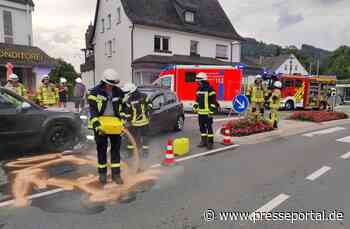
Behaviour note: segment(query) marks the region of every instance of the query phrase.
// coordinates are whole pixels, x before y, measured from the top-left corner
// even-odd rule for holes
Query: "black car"
[[[147,94],[148,98],[152,101],[153,107],[153,111],[151,115],[151,119],[150,128],[153,134],[165,131],[167,130],[180,131],[184,128],[185,115],[184,114],[183,104],[179,101],[176,95],[171,91],[166,89],[153,86],[143,86],[138,88],[139,91],[145,94]]]
[[[0,87],[0,155],[5,152],[14,150],[24,152],[39,148],[48,152],[60,152],[74,146],[82,137],[82,122],[78,114],[67,112],[58,112],[48,111],[30,101],[25,99],[6,89]]]

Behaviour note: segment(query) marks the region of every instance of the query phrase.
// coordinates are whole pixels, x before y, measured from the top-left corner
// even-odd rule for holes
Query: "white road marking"
[[[350,136],[345,137],[340,139],[335,140],[338,142],[346,143],[350,143]]]
[[[221,122],[226,121],[237,120],[241,118],[237,117],[231,117],[229,118],[215,119],[214,118],[214,122]]]
[[[347,153],[341,156],[341,158],[346,160],[350,158],[350,152]]]
[[[312,137],[317,136],[324,135],[332,133],[343,130],[347,129],[343,127],[332,127],[334,128],[330,128],[322,130],[309,133],[305,134],[303,134],[303,136],[308,137]]]
[[[231,149],[237,148],[240,146],[238,145],[233,145],[225,147],[224,147],[209,151],[202,153],[197,154],[185,157],[177,159],[174,160],[177,162],[181,162],[186,161],[188,160],[197,158],[206,156],[223,151],[225,151]],[[151,168],[158,168],[162,166],[161,164],[157,164],[150,167]]]
[[[252,213],[249,217],[250,218],[254,218],[254,215],[257,213],[268,213],[270,212],[281,204],[285,201],[290,198],[290,196],[285,194],[280,194],[269,202],[264,205]]]
[[[55,189],[53,190],[47,191],[32,195],[28,197],[30,200],[42,197],[51,195],[64,191],[64,189]],[[1,202],[0,204],[0,208],[6,207],[14,204],[16,202],[13,200],[8,200],[10,201]]]
[[[185,118],[195,117],[199,116],[196,114],[185,114]]]
[[[89,140],[94,140],[94,136],[90,135],[88,135],[85,137]]]
[[[203,153],[198,154],[182,158],[174,160],[177,162],[181,162],[184,161],[201,157],[206,156],[212,154],[230,149],[237,148],[240,146],[238,145],[233,145],[229,146],[217,149]],[[55,189],[53,190],[47,191],[32,195],[28,197],[30,200],[42,197],[51,195],[64,191],[64,189]],[[6,207],[14,204],[16,202],[13,200],[8,200],[10,201],[5,201],[0,203],[0,208]],[[161,164],[157,164],[150,167],[151,168],[158,168],[162,166]]]
[[[307,177],[305,178],[308,180],[313,181],[315,180],[326,173],[331,170],[331,167],[325,166],[320,169],[311,174]]]

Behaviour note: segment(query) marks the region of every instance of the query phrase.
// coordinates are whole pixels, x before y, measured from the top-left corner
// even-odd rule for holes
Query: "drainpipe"
[[[133,23],[131,27],[131,60],[132,76],[132,82],[134,82],[134,69],[133,65],[134,57],[134,36],[135,24]]]
[[[231,50],[230,53],[231,51],[230,62],[231,66],[233,66],[233,42],[231,42],[230,45]]]

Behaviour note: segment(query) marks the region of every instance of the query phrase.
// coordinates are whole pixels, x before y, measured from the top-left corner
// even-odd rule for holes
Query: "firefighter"
[[[197,146],[201,148],[206,147],[210,150],[213,149],[214,143],[213,120],[212,116],[218,108],[218,103],[216,99],[216,94],[213,88],[209,85],[207,73],[200,72],[196,77],[196,79],[199,83],[199,87],[197,91],[196,101],[193,107],[193,111],[198,114],[199,125],[201,134],[201,143]]]
[[[4,87],[10,90],[23,97],[27,98],[27,90],[24,85],[19,82],[19,77],[15,74],[11,74],[9,77],[8,83]]]
[[[44,75],[42,79],[42,85],[39,87],[38,92],[38,98],[40,105],[46,107],[50,107],[58,105],[59,101],[59,91],[57,87],[53,84],[50,84],[49,77],[48,75]]]
[[[270,116],[269,114],[270,121],[273,125],[273,128],[277,129],[278,128],[279,116],[278,111],[280,107],[281,98],[281,94],[282,84],[280,81],[275,81],[273,84],[273,88],[271,94],[271,95],[269,98],[269,102]]]
[[[248,93],[247,91],[247,96],[249,99],[251,105],[250,112],[259,119],[264,115],[264,108],[265,98],[268,94],[267,88],[263,85],[262,76],[257,74],[254,84],[249,86]]]
[[[126,120],[130,122],[131,128],[130,130],[136,140],[138,149],[142,149],[140,154],[145,158],[147,158],[149,154],[149,141],[148,137],[149,129],[150,118],[150,114],[152,110],[152,104],[146,94],[140,92],[134,84],[126,84],[123,88],[123,90],[126,95],[123,101],[123,116]],[[129,142],[128,149],[133,150],[134,148]]]
[[[121,144],[121,133],[108,133],[104,130],[101,122],[101,118],[120,121],[120,111],[122,102],[124,95],[123,91],[118,86],[120,81],[117,72],[112,69],[106,69],[103,74],[103,78],[99,85],[92,89],[88,97],[91,118],[89,124],[89,128],[93,128],[97,147],[99,180],[102,185],[107,184],[107,175],[108,165],[107,160],[108,138],[111,145],[111,159],[112,181],[120,185],[124,183],[121,177],[120,150]]]

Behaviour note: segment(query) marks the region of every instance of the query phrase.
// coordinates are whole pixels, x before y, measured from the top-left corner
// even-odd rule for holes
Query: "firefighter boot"
[[[208,150],[212,150],[214,147],[214,136],[209,136],[208,139],[207,148]]]
[[[100,173],[99,176],[99,180],[102,185],[106,185],[107,183],[107,174],[103,173]]]
[[[205,135],[206,136],[202,135],[200,145],[199,143],[198,147],[201,148],[207,147],[208,143],[207,140],[207,136]]]
[[[112,181],[119,185],[125,184],[124,183],[121,177],[120,173],[118,173],[112,172]]]

